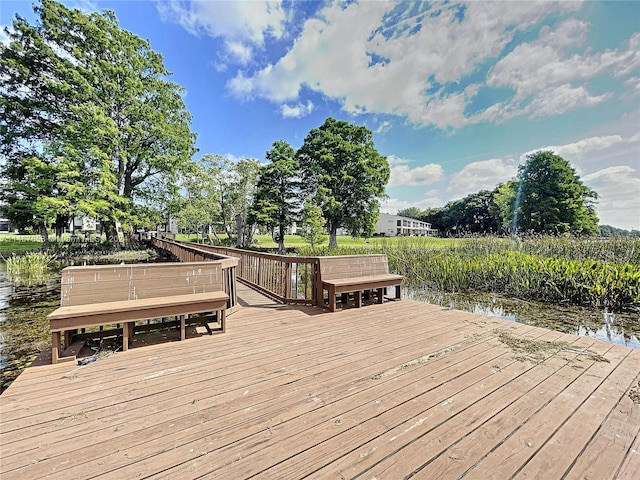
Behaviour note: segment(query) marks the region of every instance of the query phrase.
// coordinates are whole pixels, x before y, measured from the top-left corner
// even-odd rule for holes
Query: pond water
[[[533,302],[487,294],[478,295],[452,294],[422,290],[405,290],[406,297],[416,300],[440,305],[453,309],[457,309],[559,331],[588,337],[634,348],[640,349],[640,315],[636,313],[613,313],[594,309]]]
[[[442,305],[448,308],[457,309],[575,334],[640,349],[640,316],[636,314],[614,314],[591,309],[537,303],[491,295],[473,295],[451,294],[414,289],[405,291],[404,296],[415,300]],[[60,295],[59,274],[44,285],[32,287],[10,285],[6,277],[6,271],[0,266],[0,393],[43,351],[50,347],[50,337],[46,315],[58,307]]]

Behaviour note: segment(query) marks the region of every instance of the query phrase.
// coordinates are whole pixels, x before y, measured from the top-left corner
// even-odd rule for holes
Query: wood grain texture
[[[319,308],[278,305],[244,286],[237,287],[242,306],[227,327],[227,334],[130,349],[82,367],[65,363],[28,368],[0,397],[0,478],[4,479],[75,478],[265,479],[332,478],[425,479],[490,478],[599,479],[640,478],[639,454],[640,406],[632,400],[640,379],[640,351],[604,342],[408,300],[369,305],[328,313]],[[515,349],[505,338],[536,347],[536,355]]]

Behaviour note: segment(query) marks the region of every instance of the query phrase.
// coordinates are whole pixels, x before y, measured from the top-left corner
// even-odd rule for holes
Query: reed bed
[[[404,276],[409,286],[453,293],[497,293],[523,299],[556,303],[604,308],[610,311],[640,311],[640,240],[623,238],[593,239],[543,237],[539,238],[516,239],[490,238],[462,239],[449,246],[430,248],[421,238],[408,238],[393,244],[374,243],[368,248],[341,248],[334,250],[323,248],[299,250],[300,255],[335,255],[381,253],[388,255],[390,271]]]
[[[19,285],[37,285],[46,283],[50,275],[50,265],[54,260],[56,256],[38,252],[32,252],[24,255],[12,255],[11,257],[4,259],[6,265],[7,279],[13,283]]]

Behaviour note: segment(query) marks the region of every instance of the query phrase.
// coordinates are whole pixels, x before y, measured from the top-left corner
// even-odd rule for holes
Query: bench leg
[[[378,304],[382,304],[384,299],[385,289],[384,287],[382,288],[377,289],[377,302]]]
[[[180,315],[180,339],[181,341],[185,340],[186,336],[185,325],[185,315],[183,314],[184,315]]]
[[[362,292],[360,291],[356,291],[355,293],[354,291],[354,296],[355,306],[356,308],[360,308],[362,305]]]
[[[336,297],[335,288],[330,286],[328,290],[328,295],[329,311],[331,312],[335,312],[336,308]]]
[[[65,330],[64,333],[64,344],[65,348],[69,347],[73,342],[72,341],[73,335],[78,331],[74,330]]]
[[[395,290],[396,288],[396,292],[395,297],[397,299],[401,299],[401,285],[396,285]]]
[[[125,322],[122,324],[123,332],[123,352],[128,350],[129,344],[129,340],[132,338],[133,334],[133,326],[134,322]]]
[[[221,309],[218,313],[219,318],[220,322],[221,330],[222,333],[225,333],[226,329],[226,309]]]
[[[52,332],[52,364],[57,364],[60,353],[60,332]]]
[[[348,305],[349,295],[349,293],[342,293],[341,298],[342,307],[344,310],[344,307]]]

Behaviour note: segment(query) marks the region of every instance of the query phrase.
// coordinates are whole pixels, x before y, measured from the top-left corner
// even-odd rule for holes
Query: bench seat
[[[75,267],[63,268],[61,282],[61,306],[48,316],[52,338],[52,363],[57,363],[61,350],[61,333],[64,333],[64,344],[67,348],[72,344],[78,329],[115,324],[122,324],[122,350],[126,352],[133,334],[135,322],[158,318],[179,317],[180,335],[181,341],[186,338],[185,323],[187,315],[215,312],[221,331],[225,332],[225,320],[229,297],[225,291],[221,266],[218,262],[193,262],[183,263],[131,264]]]
[[[404,277],[400,275],[390,274],[388,270],[387,258],[383,255],[358,255],[352,256],[319,257],[321,291],[317,294],[322,300],[325,289],[328,293],[328,308],[332,313],[336,308],[336,295],[342,294],[343,305],[347,303],[348,293],[353,293],[356,307],[362,307],[362,291],[378,290],[378,304],[383,302],[383,291],[388,287],[395,287],[395,299],[401,299],[401,287]]]
[[[123,324],[123,351],[128,350],[128,342],[133,332],[132,328],[135,321],[176,316],[180,316],[181,339],[185,339],[185,315],[208,312],[218,312],[221,329],[225,332],[225,312],[228,296],[224,291],[212,292],[162,297],[78,305],[60,307],[48,315],[52,337],[52,363],[56,363],[60,344],[60,333],[67,330],[118,323]]]

